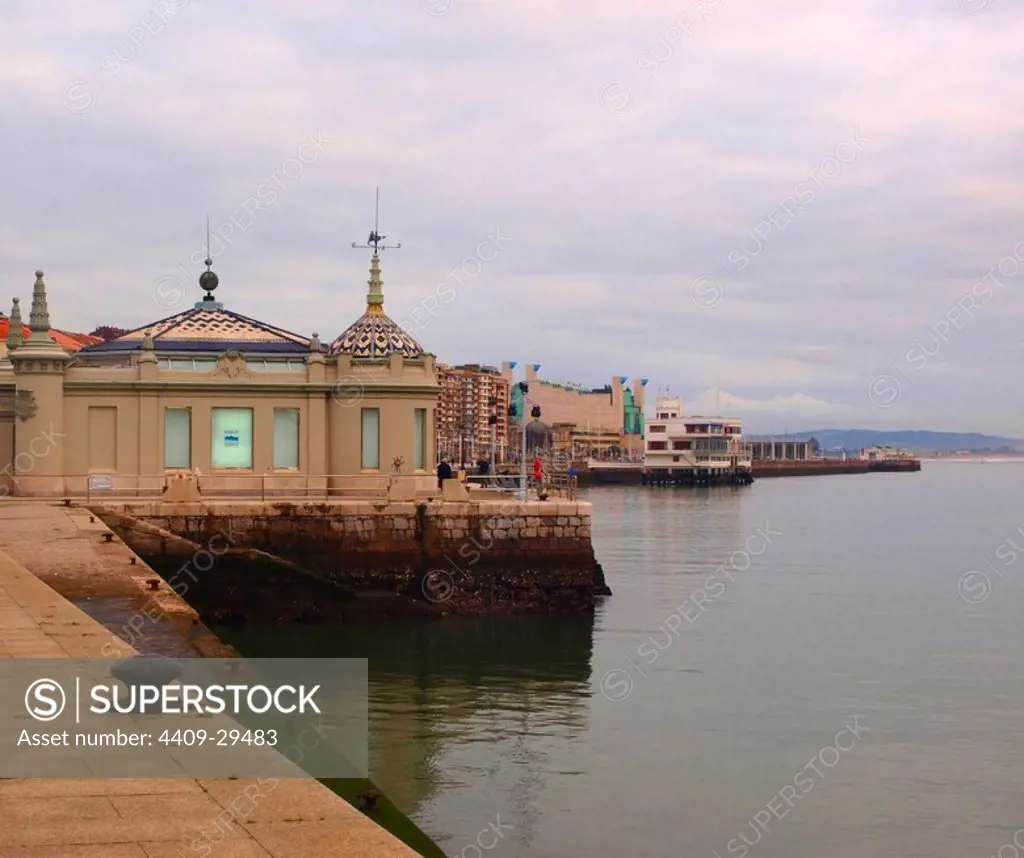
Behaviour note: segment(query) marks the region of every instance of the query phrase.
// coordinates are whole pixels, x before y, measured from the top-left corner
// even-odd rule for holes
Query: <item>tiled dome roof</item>
[[[420,345],[396,323],[384,313],[379,253],[375,247],[371,260],[369,287],[366,312],[330,345],[329,355],[348,354],[357,359],[381,359],[397,353],[407,358],[421,357],[424,352]],[[381,239],[374,231],[371,235],[371,241]]]
[[[91,354],[142,350],[146,332],[151,333],[156,351],[178,351],[220,353],[231,348],[245,353],[254,352],[305,354],[309,352],[311,342],[308,338],[225,309],[220,304],[204,299],[193,308],[128,332],[107,342],[86,348],[83,353]]]
[[[399,353],[408,359],[423,356],[423,348],[395,322],[384,313],[371,308],[336,339],[331,345],[329,350],[331,355],[349,354],[356,358],[368,359],[389,357],[392,353]]]

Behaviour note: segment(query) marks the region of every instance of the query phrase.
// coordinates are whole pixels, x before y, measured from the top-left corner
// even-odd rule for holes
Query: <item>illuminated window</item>
[[[251,469],[253,458],[253,410],[248,408],[213,408],[212,413],[212,447],[211,464],[213,468],[236,468]]]

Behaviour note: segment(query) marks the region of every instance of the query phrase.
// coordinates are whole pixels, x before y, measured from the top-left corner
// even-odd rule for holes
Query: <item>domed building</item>
[[[528,453],[542,453],[548,451],[552,446],[553,432],[550,426],[538,419],[534,418],[527,424],[525,429],[526,435],[526,445]]]
[[[366,312],[331,343],[328,349],[328,360],[336,365],[335,390],[329,405],[332,449],[342,473],[361,473],[398,470],[420,474],[433,472],[436,465],[436,402],[439,391],[436,374],[436,356],[428,353],[384,312],[379,250],[380,237],[375,232],[370,234],[374,250],[371,259]],[[361,438],[358,448],[347,441],[354,437]]]
[[[201,473],[202,492],[254,497],[278,489],[317,496],[380,493],[397,476],[430,485],[435,467],[435,407],[438,390],[434,355],[428,353],[384,313],[378,241],[371,232],[372,253],[366,312],[326,347],[315,332],[310,338],[229,310],[212,294],[221,287],[210,258],[198,282],[206,295],[192,307],[71,354],[51,338],[47,294],[42,272],[37,272],[27,339],[20,324],[11,325],[7,354],[0,362],[0,449],[14,452],[0,457],[0,486],[17,495],[59,496],[116,490],[158,495],[169,473]]]

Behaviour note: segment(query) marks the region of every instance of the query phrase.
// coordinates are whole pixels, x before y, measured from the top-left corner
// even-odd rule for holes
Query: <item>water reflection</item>
[[[832,858],[877,855],[929,858],[995,854],[1020,825],[1020,772],[1024,764],[1024,623],[1024,565],[986,567],[1019,524],[1024,498],[1023,466],[928,465],[920,474],[884,474],[763,480],[751,487],[687,490],[606,487],[585,492],[594,503],[594,545],[614,594],[592,618],[445,619],[431,625],[386,623],[284,632],[227,631],[246,655],[358,655],[370,658],[374,771],[382,784],[449,855],[468,854],[478,832],[497,821],[514,827],[490,858],[543,858],[736,854],[726,844],[780,803],[775,797],[851,723],[865,726],[865,737],[833,767],[780,819],[773,813],[754,858],[813,858],[825,847]],[[739,557],[733,583],[668,642],[665,623],[760,527],[781,535],[749,564]],[[644,668],[628,698],[615,701],[600,692],[599,681],[609,670],[632,671]],[[988,569],[993,593],[982,601],[968,601],[957,588],[963,574]],[[640,647],[653,638],[658,642],[656,663],[643,662]]]
[[[531,846],[541,814],[541,791],[552,765],[552,751],[560,761],[566,748],[578,744],[588,728],[588,703],[592,690],[593,616],[454,617],[435,622],[359,624],[282,629],[222,628],[216,632],[248,657],[364,657],[369,659],[371,749],[371,775],[399,807],[414,816],[444,847],[458,851],[461,842],[497,819],[515,827],[503,837],[525,851]],[[451,819],[468,820],[457,832],[446,828]]]

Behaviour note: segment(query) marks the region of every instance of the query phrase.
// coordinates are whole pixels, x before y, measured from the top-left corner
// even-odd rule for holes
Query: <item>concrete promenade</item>
[[[0,779],[0,858],[316,858],[334,856],[353,858],[415,858],[414,852],[313,779],[90,779]],[[96,591],[104,590],[104,562],[91,552],[80,550],[82,545],[102,545],[103,524],[79,533],[90,522],[83,510],[65,510],[46,504],[3,501],[0,515],[0,658],[100,658],[113,634],[46,585],[46,568],[30,571],[11,554],[37,565],[62,553],[73,567],[65,571],[85,584],[91,577]],[[140,579],[151,576],[144,565],[137,570]],[[126,547],[114,544],[108,550],[124,553]],[[9,688],[4,694],[22,693]]]

